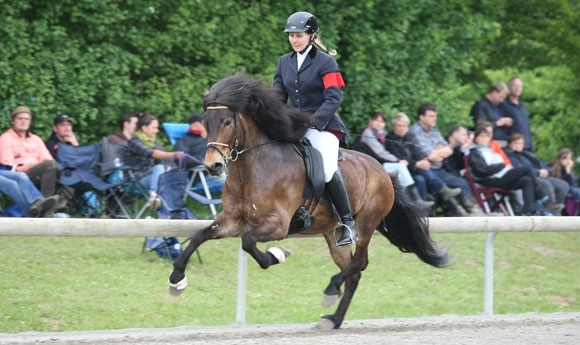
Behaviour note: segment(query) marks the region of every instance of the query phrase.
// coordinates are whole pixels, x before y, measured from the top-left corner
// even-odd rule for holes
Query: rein
[[[237,148],[239,143],[237,138],[238,124],[238,117],[240,114],[239,112],[235,112],[234,117],[235,128],[233,141],[233,145],[217,142],[208,142],[207,149],[212,148],[218,151],[224,160],[224,161],[228,167],[230,161],[235,162],[239,157],[243,153],[250,150],[272,143],[277,140],[270,141],[243,149],[239,150]],[[226,109],[231,110],[226,106],[220,105],[218,106],[210,106],[206,107],[206,110]],[[219,147],[220,146],[225,147],[230,149],[230,153],[227,157]]]

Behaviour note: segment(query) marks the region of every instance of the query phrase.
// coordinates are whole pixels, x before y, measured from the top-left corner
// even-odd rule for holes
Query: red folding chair
[[[478,184],[473,179],[468,162],[468,157],[464,155],[465,176],[478,203],[487,215],[511,216],[515,216],[509,200],[511,191],[506,189],[495,187],[485,187]]]

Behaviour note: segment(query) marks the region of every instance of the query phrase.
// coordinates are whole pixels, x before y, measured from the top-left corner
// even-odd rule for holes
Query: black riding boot
[[[348,195],[340,171],[336,171],[331,180],[325,184],[325,189],[328,194],[340,217],[341,221],[340,227],[342,228],[342,233],[336,245],[339,247],[350,245],[359,239],[355,227],[355,223],[351,211]]]

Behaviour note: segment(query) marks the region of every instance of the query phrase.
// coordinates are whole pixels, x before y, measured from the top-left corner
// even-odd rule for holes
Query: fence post
[[[489,315],[493,314],[493,292],[494,270],[494,240],[497,235],[496,231],[488,234],[486,241],[485,254],[485,265],[484,288],[484,313]]]
[[[238,281],[237,288],[236,311],[236,323],[241,324],[245,324],[246,312],[247,283],[247,255],[240,244],[238,255]]]

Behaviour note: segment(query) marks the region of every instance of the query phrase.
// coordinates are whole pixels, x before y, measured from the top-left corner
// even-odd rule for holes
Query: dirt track
[[[516,315],[475,316],[445,316],[418,318],[351,321],[345,322],[341,330],[323,331],[316,329],[314,324],[296,325],[255,325],[208,327],[185,327],[158,329],[133,329],[113,331],[97,331],[83,332],[0,334],[0,345],[9,344],[86,344],[91,345],[122,344],[142,344],[153,345],[170,344],[174,345],[191,344],[266,344],[271,345],[294,344],[315,344],[319,345],[342,344],[394,344],[398,345],[415,344],[449,345],[460,344],[478,345],[521,344],[531,345],[548,344],[580,344],[580,313],[567,313],[539,314],[532,313]]]

